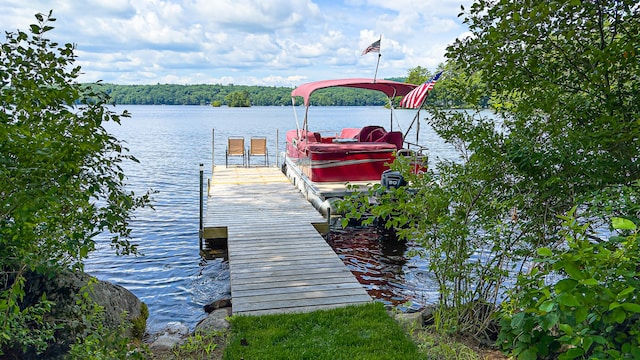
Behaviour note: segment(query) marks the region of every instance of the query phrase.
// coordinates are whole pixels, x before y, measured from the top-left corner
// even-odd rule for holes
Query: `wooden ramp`
[[[245,168],[232,168],[216,167],[213,172],[207,203],[203,237],[227,237],[233,313],[246,315],[291,312],[303,312],[369,302],[371,298],[318,232],[313,224],[326,224],[326,220],[308,203],[302,195],[277,168],[269,167]]]

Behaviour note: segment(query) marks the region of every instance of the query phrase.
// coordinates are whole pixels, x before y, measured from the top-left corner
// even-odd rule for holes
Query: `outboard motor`
[[[381,176],[381,185],[388,189],[396,189],[403,186],[407,184],[404,178],[399,171],[395,171],[388,169],[383,172]]]

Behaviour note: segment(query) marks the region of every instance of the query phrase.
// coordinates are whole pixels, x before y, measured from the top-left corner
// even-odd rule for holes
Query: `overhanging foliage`
[[[26,302],[25,273],[32,272],[52,277],[62,269],[81,270],[84,260],[95,247],[94,236],[104,231],[113,233],[112,244],[119,254],[136,254],[136,246],[129,241],[129,222],[133,209],[149,204],[149,194],[137,195],[126,190],[126,177],[120,166],[125,161],[137,161],[122,144],[104,129],[103,124],[110,121],[118,123],[128,113],[116,114],[107,108],[108,96],[76,82],[81,68],[75,64],[74,46],[70,44],[60,45],[46,38],[47,32],[51,31],[53,19],[50,14],[36,14],[38,23],[30,26],[30,33],[22,32],[8,33],[0,49],[0,208],[0,352],[9,358],[36,354],[46,350],[47,343],[52,341],[60,319],[50,319],[51,305],[45,296],[33,303]]]
[[[438,318],[444,329],[460,330],[466,323],[482,333],[492,312],[477,312],[478,317],[467,322],[466,311],[479,303],[499,301],[517,273],[526,273],[539,248],[561,249],[567,245],[560,218],[577,205],[576,222],[590,224],[584,234],[590,241],[608,242],[607,229],[611,215],[639,222],[637,180],[640,176],[640,80],[640,8],[636,1],[478,1],[461,13],[473,36],[458,40],[448,48],[447,75],[468,104],[478,104],[488,92],[496,115],[488,118],[478,111],[451,112],[434,109],[426,120],[441,137],[458,148],[461,156],[459,162],[440,162],[426,174],[418,177],[409,173],[409,166],[400,162],[395,165],[411,182],[412,192],[396,191],[372,193],[381,206],[360,208],[351,213],[354,217],[365,211],[388,220],[405,239],[419,239],[440,287],[444,315]],[[639,292],[635,289],[633,295],[624,301],[637,301]],[[521,291],[536,291],[535,287],[523,287]],[[568,307],[562,311],[574,311],[576,307]],[[478,76],[483,88],[476,86]]]

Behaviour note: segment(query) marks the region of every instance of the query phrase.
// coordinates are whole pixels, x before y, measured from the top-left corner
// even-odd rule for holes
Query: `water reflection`
[[[406,311],[416,311],[437,300],[437,288],[424,259],[417,255],[409,256],[416,248],[415,244],[398,240],[393,233],[374,227],[352,226],[343,229],[338,226],[333,226],[327,240],[334,250],[371,296],[387,305]]]

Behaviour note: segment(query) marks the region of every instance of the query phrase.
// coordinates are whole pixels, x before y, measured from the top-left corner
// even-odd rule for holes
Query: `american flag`
[[[361,55],[364,55],[370,52],[376,52],[380,53],[380,44],[381,40],[379,39],[370,45],[363,51]]]
[[[421,107],[429,92],[432,89],[442,73],[443,72],[439,72],[429,81],[422,84],[414,89],[405,96],[402,100],[400,104],[401,107],[414,109]]]

